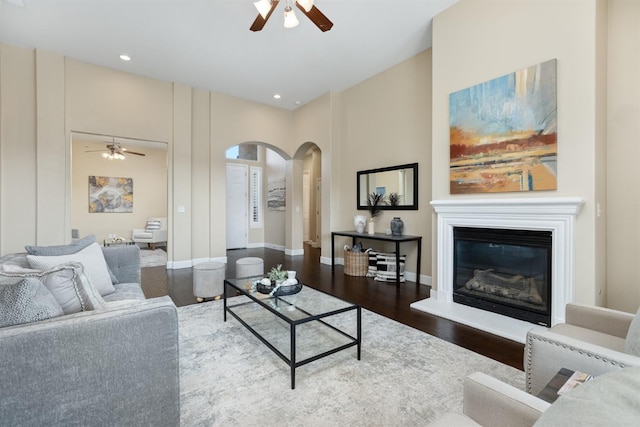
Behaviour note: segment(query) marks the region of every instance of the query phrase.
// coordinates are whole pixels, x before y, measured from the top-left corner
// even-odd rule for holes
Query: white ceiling
[[[315,4],[335,25],[325,34],[295,8],[300,25],[292,29],[283,28],[283,16],[286,0],[281,1],[262,31],[253,33],[249,29],[257,14],[252,0],[0,0],[0,42],[56,52],[71,58],[161,80],[181,83],[287,109],[293,109],[330,91],[342,91],[430,47],[432,17],[459,0],[316,0]],[[131,62],[122,62],[119,57],[124,52],[132,57]],[[282,94],[280,101],[273,98],[275,93]]]

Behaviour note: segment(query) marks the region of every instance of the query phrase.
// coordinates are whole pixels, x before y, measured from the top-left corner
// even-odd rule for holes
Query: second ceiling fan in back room
[[[142,156],[146,156],[146,154],[132,151],[122,146],[120,142],[115,141],[115,137],[111,142],[107,141],[106,149],[84,151],[87,152],[102,152],[102,157],[112,160],[114,159],[121,160],[125,160],[125,154],[128,154]]]
[[[314,0],[291,0],[303,14],[309,18],[320,30],[324,32],[328,31],[332,28],[333,24],[314,4]],[[254,3],[259,12],[259,14],[249,29],[252,31],[261,31],[280,1],[278,0],[260,0]],[[297,26],[299,22],[290,4],[290,0],[286,0],[286,5],[284,11],[284,27],[289,28]]]

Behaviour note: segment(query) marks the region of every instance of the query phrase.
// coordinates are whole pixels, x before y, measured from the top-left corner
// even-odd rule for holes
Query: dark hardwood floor
[[[235,261],[241,257],[253,256],[263,258],[266,271],[280,263],[285,269],[296,270],[298,279],[304,284],[360,305],[364,308],[409,326],[522,370],[524,348],[522,344],[486,333],[473,328],[410,308],[410,303],[429,297],[429,287],[407,282],[398,286],[394,283],[377,282],[370,278],[343,275],[343,267],[338,265],[333,274],[329,265],[319,264],[320,249],[305,246],[305,256],[286,256],[283,252],[265,248],[233,250],[227,251],[226,277],[235,277]],[[147,297],[153,297],[169,295],[177,306],[182,306],[197,303],[192,291],[192,268],[167,270],[163,267],[148,267],[142,269],[142,287]]]

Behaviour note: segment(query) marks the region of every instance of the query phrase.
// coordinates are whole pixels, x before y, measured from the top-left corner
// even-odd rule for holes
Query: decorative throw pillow
[[[150,219],[147,222],[146,227],[146,231],[148,231],[159,230],[161,227],[161,222],[160,220]]]
[[[88,235],[67,245],[47,246],[25,246],[25,249],[29,255],[46,256],[58,256],[74,254],[94,243],[98,243],[96,241],[95,235]],[[118,279],[108,266],[107,267],[110,277],[113,285],[119,283]]]
[[[396,253],[377,253],[376,257],[377,261],[376,266],[376,275],[374,280],[379,281],[390,281],[395,282],[397,277],[396,272]],[[404,266],[406,258],[406,255],[400,255],[400,282],[404,282]]]
[[[73,242],[68,245],[46,246],[25,246],[25,250],[29,255],[48,256],[57,256],[74,254],[94,243],[96,243],[95,235],[89,235]]]
[[[631,323],[625,341],[625,352],[640,357],[640,308]]]
[[[50,269],[58,265],[70,262],[77,262],[83,265],[85,274],[91,283],[98,291],[101,296],[107,295],[115,291],[109,274],[108,269],[103,253],[97,243],[93,243],[75,254],[56,256],[42,256],[28,255],[27,258],[32,268],[38,268],[43,270]]]
[[[372,250],[368,252],[368,255],[369,259],[368,270],[366,276],[367,277],[376,277],[377,269],[377,256],[378,252]]]
[[[17,270],[10,272],[4,271],[0,271],[0,283],[16,283],[26,278],[38,278],[51,293],[61,307],[65,314],[77,313],[81,311],[98,309],[104,307],[104,301],[94,289],[84,275],[82,265],[78,263],[68,263],[55,267],[51,270],[45,271],[26,269]]]
[[[0,285],[0,327],[3,327],[43,320],[63,315],[63,310],[53,296],[41,282],[37,278],[31,277],[21,279],[21,280],[14,284]]]

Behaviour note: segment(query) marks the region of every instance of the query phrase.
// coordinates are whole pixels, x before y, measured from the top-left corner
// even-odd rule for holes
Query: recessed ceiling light
[[[130,61],[131,59],[131,57],[129,55],[123,54],[121,56],[120,54],[120,59],[124,61]]]
[[[300,99],[299,101],[298,99],[296,102],[295,100],[295,105],[300,105],[301,103]]]
[[[278,94],[274,94],[274,99],[280,99],[281,97],[282,96]]]

